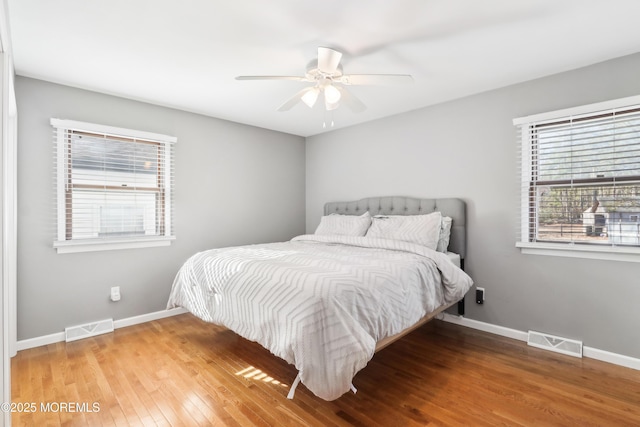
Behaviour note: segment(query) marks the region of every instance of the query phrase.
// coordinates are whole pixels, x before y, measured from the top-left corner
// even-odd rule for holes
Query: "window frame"
[[[534,167],[534,159],[536,155],[534,149],[535,142],[531,131],[542,123],[549,122],[558,122],[578,116],[595,116],[617,110],[640,108],[640,95],[624,98],[559,110],[513,119],[514,126],[518,127],[520,132],[519,145],[520,162],[519,173],[520,194],[519,217],[519,235],[516,244],[523,254],[543,255],[636,262],[640,262],[640,246],[632,246],[608,244],[583,244],[572,242],[535,241],[535,228],[531,226],[531,216],[537,214],[537,207],[532,211],[531,207],[533,174],[537,173]],[[587,179],[595,183],[604,182],[611,178]],[[537,220],[532,221],[537,224]]]
[[[70,120],[66,120],[51,118],[50,123],[55,128],[54,135],[55,164],[56,222],[56,233],[53,246],[59,253],[71,253],[151,247],[168,246],[175,238],[172,225],[173,191],[173,144],[177,142],[177,138],[161,134]],[[152,236],[123,236],[113,237],[103,236],[98,238],[72,239],[70,227],[66,227],[73,204],[68,203],[72,189],[70,185],[71,181],[71,169],[68,164],[70,160],[67,140],[69,132],[103,135],[109,138],[146,143],[162,146],[162,161],[158,163],[158,187],[152,190],[159,192],[161,198],[162,220],[155,223],[159,228],[159,234]],[[126,189],[121,187],[116,190],[122,192],[136,191],[140,189]],[[161,186],[159,181],[164,181],[165,185]]]

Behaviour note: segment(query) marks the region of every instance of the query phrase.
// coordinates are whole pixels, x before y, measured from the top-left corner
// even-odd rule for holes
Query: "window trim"
[[[534,122],[539,123],[549,121],[554,121],[571,116],[594,115],[599,112],[613,109],[628,108],[640,104],[640,95],[634,96],[585,105],[536,114],[513,119],[513,125],[519,126]]]
[[[175,239],[172,228],[172,164],[173,158],[172,145],[178,141],[176,137],[149,132],[63,119],[51,118],[49,123],[58,130],[55,142],[56,156],[56,224],[57,228],[53,245],[59,254],[108,250],[168,246]],[[83,132],[106,135],[116,138],[139,139],[155,143],[161,144],[165,147],[163,168],[167,173],[166,178],[170,185],[165,186],[163,195],[164,217],[163,224],[160,224],[163,234],[158,236],[138,236],[127,238],[113,238],[68,240],[67,236],[66,217],[67,213],[65,184],[68,177],[65,174],[66,164],[66,155],[59,155],[66,152],[65,132],[60,130],[71,130],[75,132]]]
[[[112,250],[169,246],[174,239],[175,241],[175,236],[159,237],[154,236],[146,238],[112,239],[98,239],[94,240],[90,239],[71,241],[58,241],[54,242],[54,246],[58,254]]]
[[[636,247],[616,246],[583,245],[572,243],[529,242],[518,241],[515,246],[520,249],[521,254],[538,255],[545,255],[565,257],[620,261],[633,262],[640,262],[640,248]]]
[[[532,170],[531,168],[533,155],[529,133],[523,130],[519,141],[520,163],[519,184],[520,188],[519,193],[520,200],[519,207],[519,238],[515,245],[522,254],[544,255],[579,258],[635,262],[640,262],[640,247],[634,246],[618,246],[614,245],[582,244],[558,242],[543,242],[531,241],[530,219],[529,186],[525,195],[525,183],[530,182]],[[640,105],[640,95],[628,97],[574,107],[547,112],[513,119],[513,125],[523,129],[549,122],[557,121],[568,117],[593,116],[601,112],[607,112],[611,110],[632,108]]]

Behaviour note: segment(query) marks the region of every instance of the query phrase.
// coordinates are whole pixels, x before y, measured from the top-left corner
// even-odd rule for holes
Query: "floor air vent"
[[[580,341],[555,336],[533,331],[528,331],[528,345],[535,347],[552,351],[580,358],[582,357],[582,342]]]
[[[69,342],[102,334],[109,333],[114,331],[114,324],[112,319],[107,319],[92,323],[65,328],[65,338],[66,342]]]

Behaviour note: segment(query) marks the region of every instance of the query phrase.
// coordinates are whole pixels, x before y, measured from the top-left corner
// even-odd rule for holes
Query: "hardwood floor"
[[[525,343],[434,320],[376,354],[370,363],[354,378],[357,394],[348,393],[333,402],[322,401],[300,384],[293,401],[285,399],[297,370],[258,345],[240,338],[229,330],[202,322],[189,313],[117,330],[113,333],[70,343],[59,343],[19,352],[12,362],[12,394],[14,409],[36,407],[36,412],[13,412],[13,426],[101,425],[164,426],[256,425],[261,426],[444,426],[640,426],[640,372],[590,359],[579,359],[529,347]]]

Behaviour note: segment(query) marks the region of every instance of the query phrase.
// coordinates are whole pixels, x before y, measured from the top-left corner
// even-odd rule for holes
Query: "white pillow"
[[[368,211],[359,216],[350,215],[331,214],[327,216],[323,216],[320,223],[315,232],[316,235],[336,235],[359,236],[365,236],[366,233],[371,223],[371,216]]]
[[[440,212],[433,212],[433,213],[422,215],[390,216],[378,215],[374,217],[371,225],[366,235],[368,237],[373,237],[405,241],[422,245],[434,250],[437,248],[438,240],[440,235],[442,216]]]
[[[449,244],[451,232],[452,222],[452,218],[450,217],[444,216],[442,217],[440,233],[438,241],[436,250],[439,252],[447,252]]]

